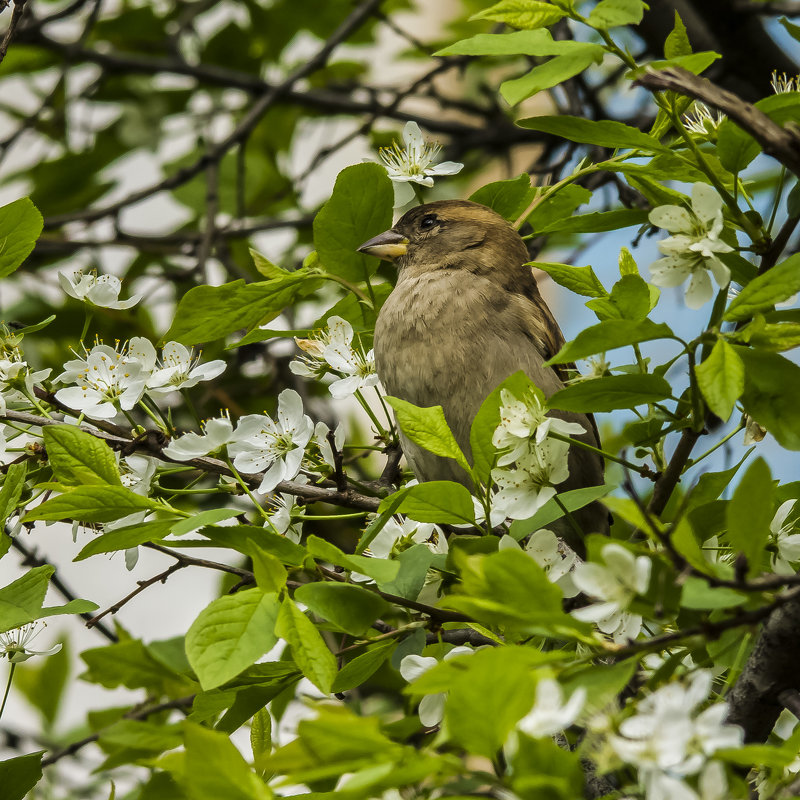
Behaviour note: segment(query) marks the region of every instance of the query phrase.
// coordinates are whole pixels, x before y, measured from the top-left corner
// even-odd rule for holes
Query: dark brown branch
[[[82,426],[82,430],[104,441],[114,450],[128,453],[142,452],[175,464],[190,466],[212,474],[234,477],[229,467],[221,460],[209,457],[199,458],[183,461],[173,459],[163,453],[163,448],[166,444],[163,435],[156,431],[150,431],[147,435],[134,439],[114,433]],[[318,501],[360,510],[377,511],[382,499],[362,494],[349,489],[342,491],[324,486],[308,485],[287,481],[283,481],[276,486],[276,491],[294,495],[310,501]],[[44,418],[25,412],[8,410],[0,414],[0,418],[29,425],[40,427],[51,425],[63,424],[61,420]],[[242,476],[251,486],[258,487],[264,474],[250,475],[246,474]]]
[[[675,451],[672,456],[667,468],[655,482],[653,494],[647,510],[658,517],[662,513],[679,481],[693,448],[701,433],[687,427],[683,432]]]
[[[135,597],[150,586],[159,582],[164,583],[171,574],[182,568],[186,565],[179,560],[165,570],[149,579],[137,581],[137,588],[132,591],[123,598],[101,612],[87,620],[86,627],[91,628],[95,626],[106,616],[110,614],[115,614],[125,605]]]
[[[721,111],[748,133],[760,144],[764,152],[772,156],[800,177],[800,135],[794,131],[780,126],[754,106],[732,93],[714,84],[707,79],[693,74],[681,68],[669,68],[663,70],[646,72],[635,83],[652,90],[672,90],[696,99]]]
[[[324,66],[332,52],[368,19],[384,0],[365,0],[353,11],[325,42],[315,55],[296,69],[280,83],[270,88],[258,98],[231,133],[219,142],[209,147],[202,157],[192,164],[178,170],[164,179],[105,206],[76,212],[72,217],[88,222],[95,221],[115,214],[124,208],[146,199],[162,191],[174,189],[186,183],[211,165],[216,164],[231,150],[246,140],[268,110],[297,83]],[[62,223],[68,220],[61,216]]]
[[[190,695],[185,697],[168,701],[152,706],[136,707],[124,715],[123,719],[136,720],[143,720],[155,714],[172,709],[187,710],[192,704],[196,695]],[[43,759],[41,763],[42,767],[50,766],[65,757],[73,755],[87,745],[97,741],[104,732],[101,730],[73,743],[67,747]]]
[[[21,539],[19,535],[12,537],[12,547],[23,556],[22,565],[34,567],[50,565],[48,561],[40,556],[34,548],[29,548]],[[78,595],[70,589],[60,576],[55,570],[49,582],[67,602],[77,599]],[[117,642],[118,638],[114,632],[102,623],[97,623],[95,629],[111,642]],[[85,612],[78,615],[88,621],[93,617],[90,613]]]
[[[15,32],[19,23],[22,18],[27,0],[14,0],[14,5],[10,22],[2,41],[0,41],[0,63],[4,60],[9,47],[14,37]]]
[[[800,656],[800,638],[798,634],[798,621],[800,617],[800,590],[795,589],[782,596],[787,599],[767,620],[739,678],[727,696],[730,707],[727,721],[739,725],[745,730],[745,742],[765,742],[773,728],[784,706],[780,698],[785,691],[800,689],[800,676],[797,666]]]

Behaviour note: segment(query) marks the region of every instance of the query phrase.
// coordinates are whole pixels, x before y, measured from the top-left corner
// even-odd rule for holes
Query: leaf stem
[[[17,663],[11,662],[10,666],[10,670],[6,687],[2,702],[0,706],[0,718],[1,718],[6,705],[7,698],[8,698],[16,666]]]

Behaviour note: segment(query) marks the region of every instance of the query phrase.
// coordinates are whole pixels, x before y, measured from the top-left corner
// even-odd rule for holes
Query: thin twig
[[[10,22],[2,41],[0,41],[0,63],[4,60],[8,49],[14,37],[15,32],[19,23],[22,18],[27,0],[14,0],[14,5]]]

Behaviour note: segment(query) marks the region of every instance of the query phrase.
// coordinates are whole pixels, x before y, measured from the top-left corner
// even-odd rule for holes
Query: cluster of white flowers
[[[551,432],[569,436],[585,433],[583,426],[547,416],[545,408],[537,395],[530,393],[521,401],[505,388],[501,392],[500,422],[493,435],[492,444],[503,452],[498,459],[498,466],[492,472],[492,478],[499,490],[493,500],[495,506],[503,510],[506,517],[513,519],[529,518],[556,494],[555,486],[565,480],[569,474],[568,460],[569,442],[551,437]]]
[[[641,629],[642,617],[627,610],[631,602],[637,594],[643,594],[648,588],[652,564],[647,556],[636,556],[620,544],[610,543],[603,547],[601,553],[605,566],[591,562],[578,564],[572,575],[572,580],[577,588],[591,598],[600,601],[573,611],[573,616],[582,621],[597,623],[598,629],[612,637],[615,643],[635,639]]]
[[[730,283],[730,270],[715,254],[733,251],[732,247],[720,238],[724,226],[722,210],[723,202],[721,197],[712,187],[697,181],[692,188],[692,212],[678,205],[658,206],[649,213],[649,220],[654,226],[662,228],[675,235],[666,238],[658,243],[658,248],[664,256],[651,264],[650,269],[651,280],[654,285],[665,287],[679,286],[689,279],[689,284],[685,292],[686,303],[690,308],[698,309],[713,297],[713,288],[709,275],[710,271],[721,290]]]
[[[163,451],[168,457],[182,462],[209,455],[225,449],[235,468],[249,474],[265,471],[259,490],[263,493],[271,492],[282,481],[293,480],[303,467],[306,448],[314,441],[322,460],[330,466],[334,466],[332,445],[328,439],[329,427],[323,423],[314,424],[304,412],[301,396],[293,390],[287,389],[279,394],[276,420],[266,414],[256,414],[243,416],[235,427],[228,415],[204,421],[201,433],[189,432],[173,440]],[[343,432],[339,427],[334,435],[334,444],[340,449],[343,439]]]
[[[712,677],[710,670],[697,670],[686,683],[674,682],[664,686],[637,704],[636,714],[623,720],[615,733],[610,734],[608,743],[617,756],[625,762],[637,767],[648,800],[721,800],[727,796],[725,772],[720,763],[709,760],[718,749],[740,747],[744,738],[741,727],[724,723],[728,708],[727,703],[721,701],[699,712],[699,707],[707,700],[711,689]],[[698,775],[698,793],[685,781],[685,777]]]
[[[318,378],[330,371],[341,376],[329,386],[330,394],[336,399],[348,397],[363,389],[376,386],[379,380],[375,370],[374,350],[365,351],[353,347],[354,332],[350,323],[338,316],[330,316],[326,330],[318,332],[314,338],[295,340],[298,346],[306,354],[290,362],[290,370],[295,374],[309,378]]]
[[[70,275],[66,273],[60,273],[58,277],[62,288],[69,296],[95,306],[120,310],[128,309],[135,305],[143,298],[140,294],[123,301],[118,300],[121,289],[121,281],[113,275],[97,275],[96,271],[85,275],[79,271]]]
[[[409,183],[415,183],[428,187],[433,187],[435,177],[458,174],[463,168],[463,163],[448,161],[437,164],[433,163],[441,149],[441,145],[426,143],[418,124],[410,120],[403,128],[403,148],[395,141],[391,147],[379,149],[379,156],[385,165],[389,178],[393,181],[395,188],[395,208],[400,207],[410,202],[415,195]]]
[[[201,381],[211,380],[225,370],[225,361],[217,360],[201,365],[192,350],[176,342],[169,342],[163,347],[160,361],[152,342],[142,337],[135,337],[128,342],[114,347],[98,342],[89,350],[84,349],[84,354],[64,364],[64,370],[55,380],[69,385],[55,393],[58,401],[92,419],[101,420],[114,418],[119,410],[129,411],[140,401],[147,390],[162,394],[194,386]]]
[[[416,522],[401,515],[397,515],[388,521],[372,541],[365,553],[376,558],[390,558],[392,553],[411,545],[424,542],[433,553],[448,553],[447,539],[444,533],[436,524]]]

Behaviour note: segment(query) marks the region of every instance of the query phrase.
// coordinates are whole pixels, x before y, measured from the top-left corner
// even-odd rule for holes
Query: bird
[[[542,297],[530,265],[527,247],[518,233],[502,216],[482,204],[464,200],[441,200],[420,205],[405,213],[392,228],[363,243],[358,251],[393,262],[398,271],[396,284],[378,313],[374,335],[375,369],[386,392],[420,407],[441,406],[455,438],[469,461],[471,457],[470,432],[472,422],[483,401],[503,380],[521,369],[547,397],[564,387],[570,365],[544,366],[561,348],[565,340],[555,318]],[[471,479],[455,460],[430,453],[400,432],[401,447],[410,467],[419,481],[452,480],[471,488]],[[560,492],[604,483],[602,456],[573,444],[569,453],[569,478],[555,488]],[[608,533],[609,517],[606,508],[595,502],[573,513],[573,522],[562,518],[549,528],[574,545],[576,521],[583,534]],[[575,437],[599,449],[599,437],[593,416],[555,410],[550,415],[582,425],[586,433]]]

